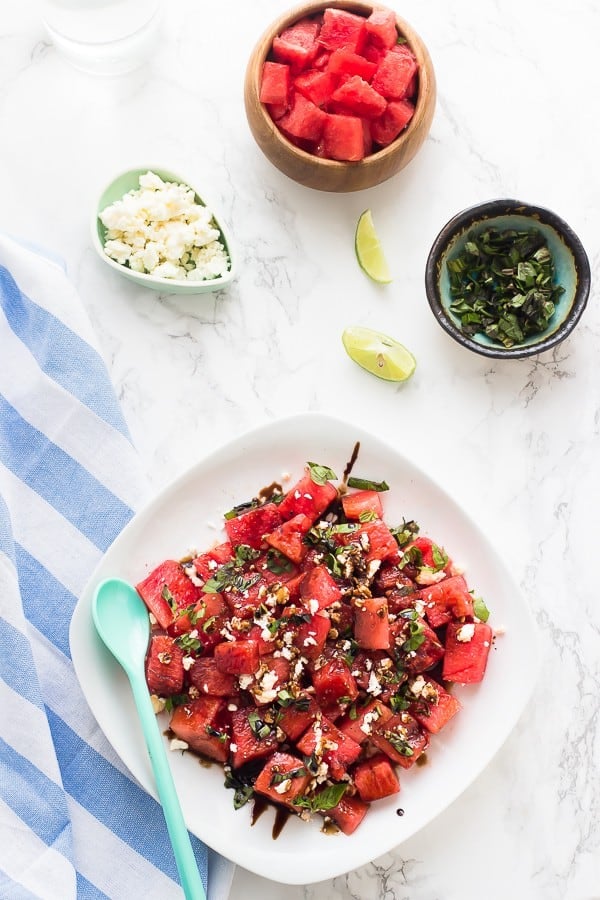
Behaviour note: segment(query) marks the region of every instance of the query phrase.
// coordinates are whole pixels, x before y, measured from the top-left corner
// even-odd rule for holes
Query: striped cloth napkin
[[[95,565],[134,512],[144,494],[138,462],[106,370],[97,350],[87,317],[60,264],[0,234],[0,896],[3,900],[91,898],[180,898],[182,894],[161,807],[137,785],[112,750],[89,711],[76,678],[70,658],[68,632],[74,605]],[[209,900],[224,900],[229,892],[233,868],[193,837],[192,842],[205,884],[210,870]]]

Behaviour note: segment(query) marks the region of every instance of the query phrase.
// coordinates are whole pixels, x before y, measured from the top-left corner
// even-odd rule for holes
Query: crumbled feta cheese
[[[166,699],[158,696],[152,693],[150,697],[155,715],[157,715],[165,710],[166,704]]]
[[[456,633],[456,637],[459,642],[470,642],[474,636],[475,630],[475,625],[472,623],[468,623],[460,627]]]
[[[317,646],[317,642],[314,637],[313,637],[309,635],[304,641],[303,644],[305,646]]]
[[[309,610],[312,615],[316,614],[319,609],[319,601],[313,598],[308,601],[308,606]]]
[[[235,703],[229,703],[227,707],[228,711],[237,711],[238,707]]]
[[[182,664],[183,668],[187,671],[191,668],[194,662],[194,658],[190,656],[184,656],[182,660]]]
[[[202,587],[204,584],[203,580],[199,578],[197,571],[193,563],[186,563],[184,566],[185,573],[193,584],[198,587]]]
[[[197,281],[222,277],[229,270],[230,260],[211,212],[203,205],[197,203],[194,191],[187,185],[164,181],[152,171],[139,177],[140,189],[130,191],[102,211],[99,217],[107,230],[104,251],[111,259],[136,271],[167,279]]]
[[[421,696],[426,685],[425,680],[422,675],[418,675],[414,680],[410,686],[410,690],[412,694],[416,697]]]
[[[380,715],[378,709],[374,709],[364,715],[363,723],[360,726],[360,730],[368,735],[372,733],[372,723],[378,719]]]
[[[313,499],[312,495],[310,493],[306,493],[303,495],[305,499],[311,500]]]
[[[505,625],[498,625],[494,630],[494,634],[498,636],[501,636],[505,634],[507,630]]]
[[[252,683],[254,679],[252,675],[246,674],[244,675],[240,675],[238,680],[240,689],[244,690],[248,688]]]
[[[186,742],[177,738],[173,738],[170,742],[170,750],[173,751],[181,750],[182,751],[189,749],[189,744]]]
[[[233,753],[237,752],[238,748],[237,744],[233,743],[230,743],[230,751]]]
[[[372,671],[369,678],[369,682],[367,688],[367,692],[375,696],[379,695],[382,691],[381,685],[374,671]]]
[[[443,570],[436,572],[426,566],[418,572],[416,579],[416,583],[423,585],[430,585],[438,583],[446,577],[446,572]]]
[[[149,620],[151,625],[153,625],[153,626],[157,624],[157,620],[153,613],[151,612],[149,612]]]
[[[292,783],[291,778],[287,778],[279,784],[274,786],[274,790],[280,795],[286,793],[290,788]]]

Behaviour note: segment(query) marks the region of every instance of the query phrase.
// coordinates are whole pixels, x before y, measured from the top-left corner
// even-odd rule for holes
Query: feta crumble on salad
[[[100,212],[99,217],[107,232],[103,250],[110,258],[134,271],[168,279],[200,281],[224,276],[229,270],[230,260],[211,212],[207,207],[196,202],[194,192],[188,185],[165,181],[149,170],[139,178],[140,189],[130,191]]]

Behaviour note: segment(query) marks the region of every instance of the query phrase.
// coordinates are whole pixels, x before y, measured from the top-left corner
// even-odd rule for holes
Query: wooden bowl
[[[357,162],[343,162],[317,157],[295,146],[280,131],[259,98],[263,65],[271,49],[274,37],[298,20],[321,13],[327,8],[340,8],[356,14],[368,16],[376,4],[353,0],[312,0],[298,6],[281,16],[266,30],[256,45],[249,59],[245,79],[244,96],[247,119],[253,136],[266,157],[283,173],[303,185],[320,190],[334,192],[351,192],[371,187],[385,181],[406,166],[416,154],[428,134],[433,117],[436,99],[435,76],[430,56],[422,40],[407,22],[397,16],[397,29],[405,37],[419,64],[419,85],[414,115],[407,127],[391,144]]]

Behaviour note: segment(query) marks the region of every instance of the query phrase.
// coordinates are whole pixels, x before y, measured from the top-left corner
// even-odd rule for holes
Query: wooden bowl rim
[[[427,101],[435,97],[435,75],[430,55],[424,42],[410,24],[389,7],[379,3],[372,3],[365,0],[310,0],[295,7],[280,16],[267,27],[257,42],[251,54],[246,71],[246,83],[255,95],[263,123],[270,136],[294,156],[308,164],[312,164],[324,171],[337,172],[346,171],[349,166],[365,169],[380,164],[397,153],[427,114]],[[406,129],[386,147],[355,162],[326,159],[309,153],[290,142],[281,132],[263,104],[258,99],[260,91],[260,75],[275,37],[287,27],[305,17],[318,14],[328,8],[337,8],[367,16],[376,8],[389,10],[394,13],[398,30],[405,37],[419,64],[419,87],[414,115]]]

